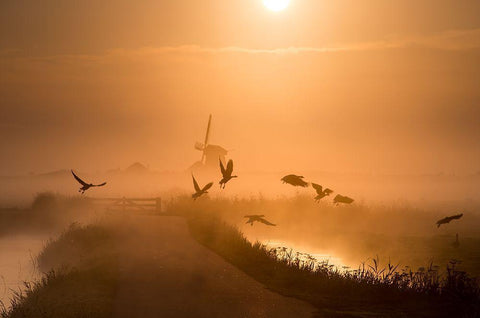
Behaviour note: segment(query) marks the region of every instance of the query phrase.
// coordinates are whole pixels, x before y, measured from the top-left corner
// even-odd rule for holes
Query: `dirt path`
[[[189,234],[185,220],[177,217],[165,217],[143,216],[131,220],[132,234],[124,246],[126,259],[120,260],[120,279],[114,313],[114,317],[163,317],[273,317],[277,318],[288,317],[311,317],[315,309],[302,301],[282,296],[268,290],[262,285],[214,253],[197,243]]]

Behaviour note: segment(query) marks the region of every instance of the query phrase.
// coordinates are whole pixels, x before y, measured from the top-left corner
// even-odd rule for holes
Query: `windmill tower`
[[[204,141],[203,143],[199,142],[196,142],[194,148],[202,152],[201,160],[196,162],[192,165],[191,169],[212,168],[217,169],[219,164],[219,159],[225,163],[225,156],[227,155],[228,151],[221,146],[209,144],[209,140],[211,128],[212,115],[210,114]]]

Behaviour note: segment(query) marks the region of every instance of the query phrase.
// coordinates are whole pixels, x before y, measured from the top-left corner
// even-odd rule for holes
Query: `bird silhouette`
[[[355,200],[347,196],[344,196],[339,194],[337,195],[336,195],[333,201],[334,204],[338,205],[339,203],[350,204]]]
[[[308,185],[309,184],[302,179],[304,178],[303,176],[299,176],[292,174],[285,176],[280,180],[284,183],[291,184],[289,185],[296,186],[307,187]]]
[[[456,239],[452,244],[453,247],[455,248],[459,248],[460,245],[458,237],[458,232],[456,235]]]
[[[204,194],[207,194],[208,192],[207,190],[211,188],[213,184],[213,182],[211,182],[206,185],[202,188],[200,188],[192,173],[193,184],[194,186],[195,192],[196,193],[192,194],[192,198],[195,200]]]
[[[437,221],[436,223],[438,228],[443,224],[447,224],[454,220],[460,219],[463,215],[463,213],[457,215],[446,217]]]
[[[274,224],[264,219],[265,215],[247,215],[243,217],[248,219],[246,223],[246,224],[250,224],[252,227],[254,222],[260,222],[267,225],[272,226],[276,226],[276,224]]]
[[[82,193],[83,195],[85,191],[92,187],[100,187],[106,185],[106,182],[104,182],[100,184],[94,185],[96,184],[87,183],[85,182],[81,179],[71,170],[71,172],[74,177],[82,186],[79,190],[78,192]]]
[[[323,188],[321,185],[315,183],[311,183],[312,187],[316,190],[317,196],[313,199],[318,202],[319,201],[326,196],[329,196],[334,191],[328,188],[324,189]]]
[[[223,185],[223,189],[224,189],[227,182],[233,178],[237,178],[236,174],[232,176],[233,170],[233,160],[230,159],[227,164],[227,168],[225,169],[221,159],[219,159],[221,172],[223,177],[222,178],[219,183],[221,189]]]

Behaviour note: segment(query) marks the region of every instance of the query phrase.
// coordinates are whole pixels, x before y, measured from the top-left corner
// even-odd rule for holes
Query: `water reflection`
[[[21,235],[17,236],[0,237],[0,300],[7,308],[10,304],[10,300],[15,291],[21,290],[25,281],[30,282],[38,279],[40,275],[35,265],[35,257],[44,245],[46,238],[42,236],[26,236]]]
[[[333,255],[324,251],[315,250],[311,248],[301,246],[297,246],[291,242],[285,241],[272,241],[269,240],[261,242],[269,248],[286,248],[286,252],[292,251],[292,253],[300,255],[300,257],[306,257],[310,256],[320,263],[327,263],[339,269],[344,269],[348,266],[343,262],[341,258]]]

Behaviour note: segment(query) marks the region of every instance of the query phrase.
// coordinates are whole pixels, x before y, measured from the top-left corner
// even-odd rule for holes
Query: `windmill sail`
[[[226,161],[225,156],[227,155],[228,151],[224,148],[218,145],[210,144],[211,127],[212,119],[211,113],[209,116],[207,128],[205,136],[204,142],[196,142],[194,146],[195,149],[202,152],[201,159],[192,165],[191,169],[202,169],[209,170],[213,171],[218,169],[219,161],[220,159],[225,166]]]
[[[208,145],[208,141],[210,132],[210,129],[212,116],[210,113],[209,118],[205,139],[203,146],[203,150],[201,160],[202,163],[204,163],[204,161],[206,153],[206,149]]]

